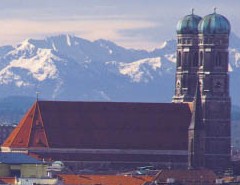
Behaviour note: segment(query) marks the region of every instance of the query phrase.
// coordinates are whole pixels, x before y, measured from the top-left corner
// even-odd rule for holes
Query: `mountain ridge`
[[[0,97],[13,96],[34,96],[36,91],[41,91],[40,97],[51,100],[76,100],[99,101],[129,101],[152,102],[170,102],[174,92],[176,54],[175,56],[176,44],[176,40],[168,40],[160,47],[150,51],[131,49],[127,49],[110,41],[102,39],[91,41],[71,35],[57,35],[40,40],[32,39],[27,39],[16,46],[4,46],[0,47],[0,86],[2,90],[0,93]],[[230,51],[231,85],[231,92],[234,104],[240,105],[240,99],[237,93],[236,85],[240,74],[240,47],[236,41],[240,40],[234,33],[230,38]]]

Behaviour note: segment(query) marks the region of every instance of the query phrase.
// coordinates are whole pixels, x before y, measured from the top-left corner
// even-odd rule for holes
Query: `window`
[[[203,62],[204,58],[203,56],[203,52],[201,50],[200,55],[200,66],[203,66]]]
[[[11,170],[10,173],[10,177],[20,177],[21,175],[21,174],[20,170],[16,169],[17,170]]]
[[[192,62],[192,66],[195,67],[198,65],[198,53],[197,52],[195,53],[194,54]]]
[[[216,56],[215,61],[215,66],[219,67],[220,65],[221,67],[221,58],[219,52]]]
[[[191,61],[190,57],[190,53],[189,52],[185,52],[183,56],[182,65],[187,66],[189,65],[189,61]]]
[[[181,52],[178,52],[178,56],[177,65],[179,68],[182,64],[182,57]]]

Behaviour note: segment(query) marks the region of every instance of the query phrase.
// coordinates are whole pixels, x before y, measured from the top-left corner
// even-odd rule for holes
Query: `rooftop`
[[[60,174],[62,175],[58,175],[64,182],[64,184],[79,185],[79,184],[90,185],[133,185],[140,185],[144,184],[144,183],[152,180],[153,178],[149,176],[129,176],[111,175],[72,175]]]
[[[50,148],[66,148],[89,149],[133,149],[137,150],[141,149],[156,150],[187,150],[187,145],[188,129],[191,118],[191,112],[189,104],[159,103],[130,103],[108,102],[71,102],[49,101],[36,101],[18,125],[6,140],[3,145],[4,147],[21,148],[27,147]]]
[[[27,155],[28,154],[18,153],[10,153],[0,152],[0,163],[11,164],[42,164],[43,162],[36,159],[32,157]]]

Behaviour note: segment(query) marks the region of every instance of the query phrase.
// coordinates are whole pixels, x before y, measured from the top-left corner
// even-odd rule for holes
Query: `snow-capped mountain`
[[[174,92],[175,64],[176,58],[175,54],[176,46],[176,41],[172,40],[165,42],[160,48],[151,51],[128,49],[119,46],[112,42],[104,40],[99,40],[92,42],[84,39],[69,35],[60,35],[41,40],[27,39],[15,47],[11,46],[6,46],[0,47],[0,96],[3,97],[14,95],[34,96],[37,91],[41,93],[39,97],[43,99],[72,100],[88,100],[111,101],[139,101],[170,102]],[[231,82],[233,84],[239,83],[240,63],[240,42],[232,42],[230,51]],[[239,100],[235,89],[236,85],[231,85],[234,100]],[[232,39],[235,41],[240,38],[233,34]]]

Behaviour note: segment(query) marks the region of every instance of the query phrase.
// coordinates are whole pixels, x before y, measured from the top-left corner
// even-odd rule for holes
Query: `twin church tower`
[[[175,94],[172,101],[176,103],[187,102],[193,102],[193,115],[191,124],[189,128],[189,165],[192,167],[205,166],[211,168],[226,167],[229,165],[231,140],[230,136],[231,110],[231,102],[229,94],[229,80],[228,69],[229,61],[228,52],[230,28],[230,23],[224,16],[217,14],[215,9],[213,14],[208,15],[202,18],[193,13],[186,16],[177,23],[177,57],[176,80]]]

